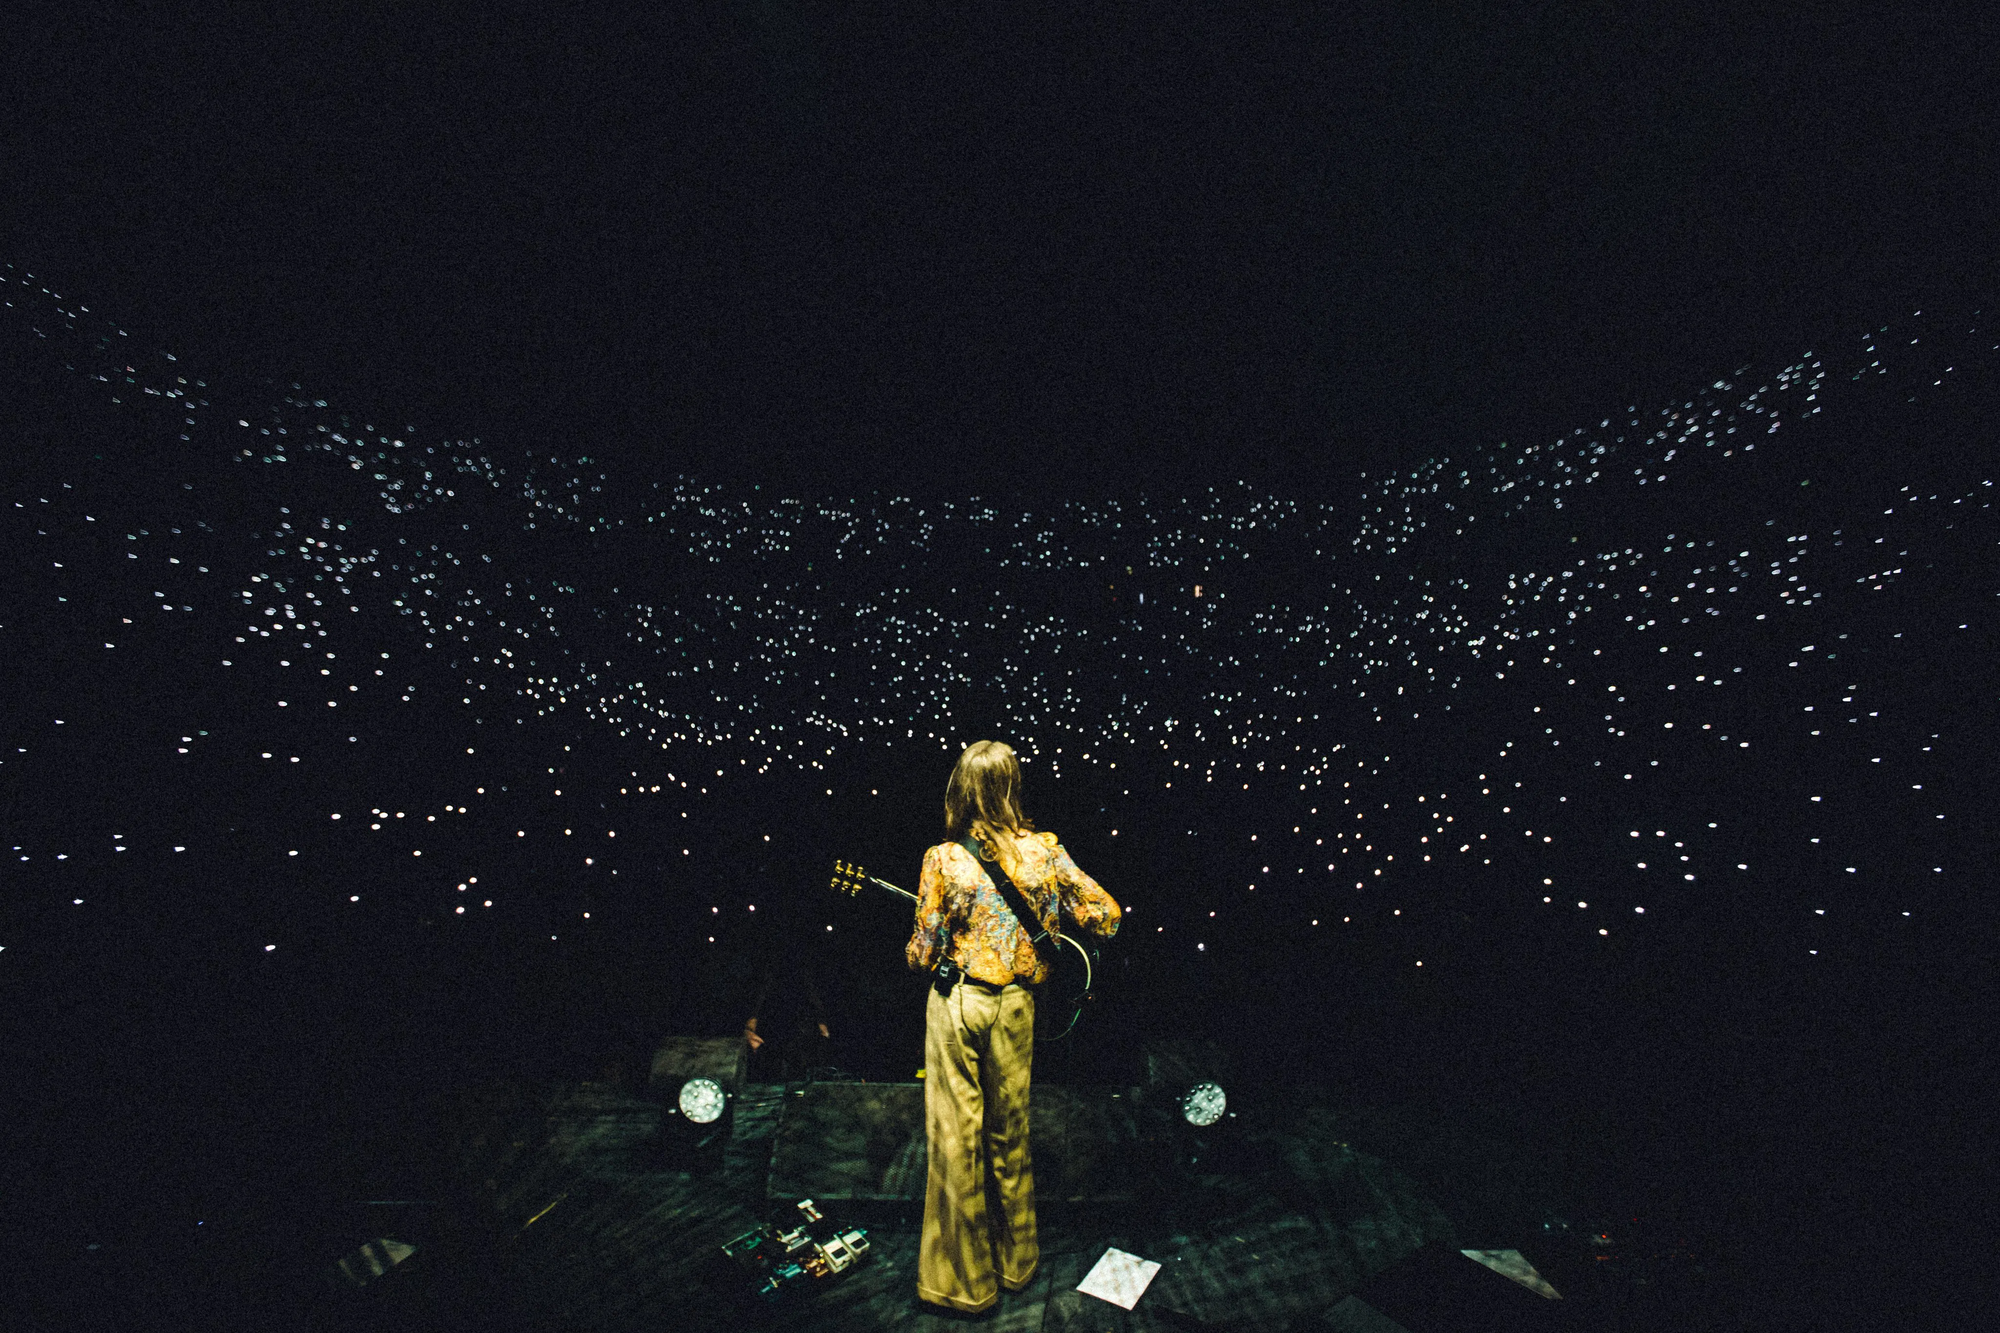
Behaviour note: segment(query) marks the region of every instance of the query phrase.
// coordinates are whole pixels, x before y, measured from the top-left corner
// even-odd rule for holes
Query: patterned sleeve
[[[1064,848],[1057,844],[1053,846],[1052,877],[1059,886],[1061,908],[1080,928],[1107,940],[1115,935],[1122,918],[1122,910],[1117,902],[1075,863]]]
[[[942,845],[932,847],[926,852],[920,876],[913,934],[906,947],[906,962],[912,971],[927,972],[934,970],[940,956],[940,949],[945,936],[946,913],[945,896],[948,881],[943,869]]]

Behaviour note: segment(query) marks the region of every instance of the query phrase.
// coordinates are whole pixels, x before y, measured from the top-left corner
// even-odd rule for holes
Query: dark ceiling
[[[1046,11],[1036,20],[773,2],[724,5],[213,6],[185,21],[158,5],[43,3],[19,7],[7,45],[0,250],[220,379],[272,376],[418,430],[607,457],[630,467],[850,491],[1177,490],[1234,478],[1302,493],[1344,493],[1354,472],[1567,426],[1798,353],[1930,301],[1975,298],[1993,282],[1995,29],[1920,11],[1849,22],[1803,6],[1789,17],[1664,18],[1617,6],[1487,6],[1478,17],[1400,3],[1329,7],[1295,18],[1172,3]]]

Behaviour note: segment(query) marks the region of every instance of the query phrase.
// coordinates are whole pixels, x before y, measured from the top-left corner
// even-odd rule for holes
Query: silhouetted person
[[[749,1049],[749,1081],[754,1082],[786,1082],[804,1078],[811,1068],[830,1064],[831,1024],[820,981],[821,963],[815,943],[803,927],[782,924],[773,920],[740,941],[724,972],[725,1005],[742,1019],[741,1033]]]

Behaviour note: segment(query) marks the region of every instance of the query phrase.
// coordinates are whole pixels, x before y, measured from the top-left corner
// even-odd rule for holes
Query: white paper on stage
[[[1097,1262],[1076,1289],[1131,1311],[1162,1265],[1111,1247]]]

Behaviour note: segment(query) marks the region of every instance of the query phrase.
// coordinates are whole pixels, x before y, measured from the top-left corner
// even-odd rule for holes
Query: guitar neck
[[[916,894],[878,878],[871,876],[866,876],[868,881],[882,888],[905,897],[914,902],[919,901]]]

